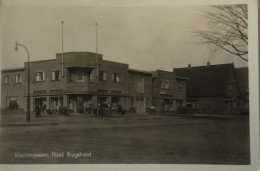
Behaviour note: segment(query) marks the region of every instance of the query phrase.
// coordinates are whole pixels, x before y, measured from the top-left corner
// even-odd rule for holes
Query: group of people
[[[52,114],[53,114],[53,110],[50,108],[47,109],[47,108],[46,104],[39,105],[41,104],[39,103],[37,103],[35,107],[35,111],[33,112],[35,112],[35,116],[36,118],[41,117],[42,117],[42,113],[44,116],[45,113]]]
[[[89,104],[89,106],[84,110],[86,111],[90,114],[101,115],[107,115],[111,116],[111,111],[116,111],[118,114],[123,115],[126,113],[126,110],[123,110],[122,106],[119,104],[116,105],[116,107],[111,107],[111,105],[107,103],[98,103],[97,107],[93,107],[95,106],[93,104]]]

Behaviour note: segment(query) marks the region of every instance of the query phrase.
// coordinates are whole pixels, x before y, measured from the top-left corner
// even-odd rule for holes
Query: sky
[[[19,51],[14,50],[16,41],[21,44],[25,45],[29,51],[31,61],[47,60],[56,58],[56,53],[61,53],[62,28],[61,21],[64,21],[63,29],[64,45],[64,52],[78,51],[96,52],[96,30],[95,23],[98,22],[98,53],[103,54],[103,59],[113,61],[129,64],[129,68],[150,71],[158,69],[163,70],[170,71],[174,68],[187,67],[189,63],[193,66],[207,65],[208,60],[211,64],[234,63],[236,67],[246,67],[248,64],[237,57],[220,50],[216,54],[212,54],[208,46],[195,44],[196,40],[192,34],[195,28],[201,26],[205,20],[202,16],[202,10],[209,10],[209,6],[149,6],[93,6],[89,5],[85,6],[70,6],[60,5],[56,6],[40,5],[7,5],[2,7],[3,21],[2,62],[2,69],[9,68],[23,67],[27,59],[27,52],[19,46]]]

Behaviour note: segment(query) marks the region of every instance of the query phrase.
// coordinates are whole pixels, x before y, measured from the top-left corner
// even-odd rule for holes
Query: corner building
[[[91,104],[95,107],[100,103],[107,103],[112,105],[112,107],[120,103],[122,107],[132,113],[145,113],[152,106],[158,107],[158,112],[160,107],[154,104],[153,89],[161,85],[153,84],[153,73],[151,72],[129,69],[128,64],[119,63],[105,60],[101,54],[86,52],[69,52],[61,54],[61,53],[56,54],[56,59],[30,62],[30,102],[31,112],[35,108],[36,104],[44,105],[45,104],[47,108],[52,108],[58,111],[61,107],[65,107],[71,112],[79,112],[81,107],[88,108]],[[27,110],[26,104],[28,76],[27,68],[28,64],[26,62],[24,68],[14,69],[2,70],[2,97],[1,109],[10,109],[10,106],[14,106],[19,109]],[[168,75],[170,80],[176,80],[173,74]],[[182,101],[185,102],[185,94],[182,95]],[[174,90],[172,94],[177,93]]]

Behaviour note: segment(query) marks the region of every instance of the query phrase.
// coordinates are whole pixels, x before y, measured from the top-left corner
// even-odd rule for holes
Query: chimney
[[[210,67],[210,62],[208,61],[207,63],[207,67]]]

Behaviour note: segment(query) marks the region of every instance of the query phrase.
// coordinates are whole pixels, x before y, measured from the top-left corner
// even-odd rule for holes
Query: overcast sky
[[[204,21],[201,10],[207,10],[209,6],[166,6],[122,7],[105,6],[101,7],[79,6],[43,6],[13,5],[11,6],[3,6],[3,19],[4,25],[2,53],[2,68],[23,67],[24,62],[27,61],[27,55],[23,48],[19,48],[19,51],[14,51],[15,41],[22,44],[26,45],[30,53],[31,61],[43,60],[56,58],[56,53],[61,53],[61,21],[64,20],[64,52],[79,51],[84,51],[95,52],[96,47],[95,30],[95,22],[98,22],[98,52],[102,54],[105,60],[115,61],[129,64],[129,67],[133,69],[152,70],[158,69],[171,71],[175,67],[186,67],[190,62],[192,66],[205,65],[209,60],[211,64],[229,63],[233,62],[237,68],[247,66],[247,63],[225,52],[219,51],[213,56],[207,46],[193,44],[194,40],[191,33],[194,27],[200,27]]]

